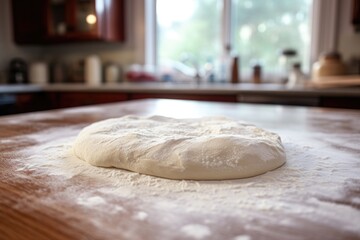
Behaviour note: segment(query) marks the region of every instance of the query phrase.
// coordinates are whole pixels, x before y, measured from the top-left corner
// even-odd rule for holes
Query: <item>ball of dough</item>
[[[120,118],[110,119],[98,122],[84,128],[79,134],[73,145],[73,152],[79,158],[95,166],[120,168],[140,173],[171,179],[218,180],[252,177],[277,168],[286,162],[285,152],[280,138],[277,134],[266,131],[253,125],[247,124],[221,117],[212,117],[192,119],[177,119],[160,116],[143,117],[133,116],[125,116]]]

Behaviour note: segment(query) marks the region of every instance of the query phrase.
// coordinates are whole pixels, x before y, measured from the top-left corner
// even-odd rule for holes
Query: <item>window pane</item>
[[[241,68],[244,70],[249,70],[252,64],[258,61],[263,64],[265,71],[279,71],[279,58],[280,52],[284,49],[292,49],[296,50],[298,54],[297,58],[303,65],[306,70],[309,63],[310,41],[310,20],[311,0],[233,0],[232,11],[232,32],[233,50],[241,56]]]
[[[170,62],[175,65],[181,63],[193,68],[197,67],[202,68],[208,62],[212,62],[220,55],[221,47],[221,25],[222,1],[216,0],[157,0],[157,14],[158,28],[157,35],[158,62],[160,65],[165,63],[167,64]]]

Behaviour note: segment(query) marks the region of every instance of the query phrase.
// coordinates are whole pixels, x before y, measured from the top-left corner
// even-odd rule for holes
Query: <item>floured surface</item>
[[[169,180],[135,173],[119,169],[100,168],[92,166],[78,159],[71,154],[73,137],[59,140],[55,143],[49,143],[42,147],[33,150],[31,156],[19,171],[33,171],[38,174],[56,175],[65,181],[81,176],[102,184],[101,188],[76,192],[66,190],[59,194],[71,201],[75,202],[82,208],[103,209],[105,214],[112,216],[127,211],[126,206],[111,203],[116,200],[134,201],[138,203],[139,212],[133,213],[132,219],[136,221],[153,221],[161,225],[175,224],[181,234],[189,235],[193,234],[193,238],[198,239],[210,235],[212,226],[219,224],[217,219],[230,219],[234,218],[244,227],[244,231],[254,231],[275,238],[279,237],[276,232],[268,232],[267,228],[274,225],[284,230],[289,229],[300,231],[305,225],[314,235],[318,227],[323,228],[337,229],[360,236],[360,231],[358,223],[360,219],[360,211],[355,209],[360,203],[359,195],[346,200],[351,206],[342,204],[346,197],[346,191],[358,191],[360,180],[358,174],[359,170],[357,162],[340,163],[336,159],[348,157],[344,154],[324,154],[321,143],[311,146],[307,145],[305,139],[285,138],[284,143],[288,158],[288,163],[281,168],[257,177],[239,180],[215,181],[205,182],[201,181]],[[191,227],[167,220],[161,220],[163,215],[168,215],[169,213],[185,215],[208,216],[199,222],[195,220],[196,225]],[[283,238],[292,239],[291,235],[281,235]],[[323,139],[326,135],[314,135]],[[54,196],[46,200],[53,201]],[[201,232],[196,234],[196,228]]]
[[[94,123],[84,128],[78,135],[73,145],[73,152],[75,156],[95,166],[104,167],[114,167],[150,175],[172,179],[211,180],[220,180],[252,177],[277,168],[285,163],[286,158],[280,137],[276,134],[257,127],[251,124],[232,120],[224,117],[214,117],[182,119],[159,116],[140,117],[128,115],[120,118],[114,118]]]
[[[311,111],[305,112],[299,108],[291,111],[285,109],[283,114],[294,117],[294,123],[284,127],[284,124],[275,125],[273,121],[258,121],[267,129],[277,132],[281,135],[287,156],[287,162],[283,167],[256,177],[236,180],[216,181],[206,181],[170,180],[138,174],[124,170],[93,167],[82,161],[72,157],[71,150],[72,143],[84,124],[67,127],[59,126],[29,134],[1,139],[2,146],[17,144],[29,144],[26,148],[14,155],[10,151],[6,158],[11,160],[11,172],[3,173],[13,177],[2,177],[2,182],[13,186],[15,180],[27,187],[21,190],[27,192],[32,198],[19,198],[15,208],[19,209],[24,206],[23,211],[34,217],[39,211],[55,210],[61,213],[57,215],[48,215],[64,224],[69,224],[66,229],[77,228],[86,230],[94,238],[110,238],[119,237],[137,239],[145,239],[150,237],[168,239],[306,239],[360,239],[359,223],[360,219],[360,198],[359,194],[360,180],[360,154],[356,141],[360,136],[360,129],[357,121],[360,114],[350,112],[335,114],[331,112]],[[65,228],[57,227],[56,230],[66,232]],[[234,114],[234,109],[229,108],[229,114]],[[249,115],[244,115],[247,121],[251,120]],[[165,114],[160,111],[153,111],[157,114]],[[332,120],[331,125],[325,119]],[[205,109],[200,104],[199,109]],[[43,220],[42,224],[49,222]],[[31,211],[36,206],[40,207]]]

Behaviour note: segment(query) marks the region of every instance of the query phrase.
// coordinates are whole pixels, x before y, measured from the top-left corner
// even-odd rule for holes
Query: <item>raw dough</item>
[[[286,157],[280,138],[277,134],[266,131],[255,126],[221,117],[212,117],[193,119],[176,119],[159,116],[146,117],[130,116],[101,121],[84,128],[79,134],[73,146],[74,154],[79,158],[95,166],[120,168],[140,173],[173,179],[218,180],[250,177],[258,175],[274,169],[285,163]]]

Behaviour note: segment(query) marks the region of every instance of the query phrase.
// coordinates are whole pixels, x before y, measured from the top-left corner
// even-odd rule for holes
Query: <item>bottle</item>
[[[261,80],[262,68],[260,64],[255,64],[253,67],[253,72],[252,79],[253,83],[257,84],[261,83]]]
[[[231,48],[230,44],[227,44],[225,47],[224,51],[221,56],[220,59],[219,64],[219,68],[216,75],[219,82],[226,83],[232,82],[231,81],[232,67],[231,63],[232,64],[231,52]]]
[[[204,73],[205,71],[204,76],[205,80],[210,83],[214,83],[215,81],[214,66],[211,58],[208,58],[204,66]]]
[[[239,83],[240,79],[239,78],[239,58],[240,57],[236,56],[232,58],[231,69],[231,83]]]
[[[294,63],[292,67],[292,69],[289,75],[289,79],[287,83],[287,87],[289,88],[300,87],[304,87],[305,85],[305,74],[302,72],[300,63]]]

